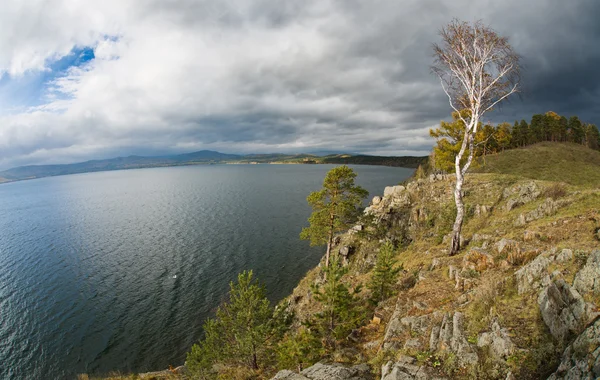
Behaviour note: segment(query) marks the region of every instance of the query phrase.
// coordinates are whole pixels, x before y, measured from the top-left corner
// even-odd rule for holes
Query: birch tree
[[[454,20],[440,30],[442,43],[433,45],[434,59],[432,70],[438,77],[452,109],[457,113],[466,127],[460,148],[454,160],[454,167],[456,178],[454,193],[457,214],[453,227],[450,255],[456,254],[460,248],[460,237],[465,211],[462,192],[465,176],[471,166],[474,155],[474,140],[480,121],[486,112],[490,111],[499,103],[519,90],[519,78],[520,71],[519,58],[510,45],[507,38],[499,35],[489,27],[480,22],[471,23]],[[467,160],[462,159],[467,153]]]

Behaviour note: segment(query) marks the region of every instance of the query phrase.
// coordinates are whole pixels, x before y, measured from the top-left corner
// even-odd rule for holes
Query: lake
[[[306,202],[309,193],[320,188],[325,174],[334,165],[206,165],[102,172],[45,178],[0,185],[0,378],[47,379],[75,378],[78,373],[137,372],[163,369],[183,364],[186,353],[199,338],[203,321],[211,316],[228,291],[228,285],[243,269],[252,269],[267,288],[269,297],[274,303],[288,295],[305,273],[318,264],[325,247],[311,247],[298,236],[311,211]],[[370,191],[370,197],[382,194],[385,186],[397,184],[412,174],[413,169],[373,166],[352,166],[358,174],[356,182]]]

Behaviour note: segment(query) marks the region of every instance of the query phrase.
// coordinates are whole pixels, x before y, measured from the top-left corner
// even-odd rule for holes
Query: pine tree
[[[501,151],[503,151],[510,148],[511,144],[512,136],[511,131],[511,127],[509,123],[500,123],[496,128],[496,133],[495,135],[498,146]]]
[[[600,133],[597,127],[593,124],[586,124],[584,128],[585,132],[585,145],[589,148],[597,150],[600,148]]]
[[[348,229],[353,222],[359,217],[362,200],[369,194],[366,190],[354,183],[356,173],[347,166],[343,165],[332,169],[327,173],[321,190],[312,193],[306,198],[314,211],[309,218],[309,227],[303,228],[300,235],[301,239],[310,240],[311,245],[327,244],[326,259],[326,267],[329,266],[330,256],[334,233]]]
[[[355,328],[359,326],[366,316],[365,311],[361,304],[361,300],[357,295],[361,290],[360,285],[355,287],[352,292],[342,281],[342,277],[347,273],[347,269],[339,265],[339,261],[335,255],[330,266],[323,269],[326,276],[326,281],[322,286],[318,284],[311,286],[315,300],[321,304],[323,308],[322,312],[316,314],[313,320],[308,323],[309,327],[314,327],[323,338],[328,348],[335,348],[337,340],[344,338]]]
[[[524,146],[528,144],[529,129],[529,125],[528,124],[525,120],[521,120],[520,125],[521,134],[519,140],[518,138],[518,142],[519,146]]]
[[[544,119],[544,115],[536,114],[532,118],[529,129],[529,133],[528,140],[529,144],[534,144],[540,142],[545,141],[545,135],[544,128],[545,124]]]
[[[561,115],[558,124],[559,128],[558,129],[558,139],[557,141],[563,142],[567,141],[568,121],[566,117],[562,116]]]
[[[441,121],[440,127],[429,131],[430,136],[437,140],[436,144],[433,149],[433,154],[435,158],[435,168],[447,172],[453,172],[455,163],[454,160],[461,148],[461,145],[465,131],[465,125],[457,112],[452,112],[452,122]],[[482,141],[481,139],[483,135],[480,133],[475,136],[475,155],[481,152],[479,145]],[[469,111],[463,110],[463,118],[467,117]],[[466,162],[468,154],[462,160]]]
[[[569,138],[568,141],[573,142],[579,144],[583,144],[584,140],[584,135],[585,137],[583,126],[580,120],[577,116],[572,116],[568,122],[568,134]]]
[[[279,344],[277,348],[277,365],[278,369],[286,369],[295,370],[298,372],[320,360],[325,353],[318,336],[305,327],[302,327],[294,334],[287,335]]]
[[[371,300],[374,304],[378,304],[381,301],[387,299],[390,295],[393,286],[396,281],[399,272],[403,269],[402,266],[394,268],[396,261],[394,257],[395,255],[395,250],[393,245],[391,242],[387,242],[382,245],[378,254],[376,263],[370,280],[367,286],[371,291]]]
[[[208,319],[203,326],[205,336],[203,340],[193,346],[191,352],[187,356],[187,365],[190,371],[197,377],[204,377],[212,372],[212,368],[216,364],[232,367],[242,367],[252,370],[257,370],[267,365],[273,356],[274,344],[280,330],[274,315],[274,311],[266,297],[265,287],[253,281],[253,271],[245,271],[238,275],[237,283],[230,283],[229,301],[221,305],[217,310],[215,319]]]
[[[513,126],[512,129],[512,136],[510,148],[515,148],[519,147],[520,142],[522,134],[521,127],[521,126],[518,121],[515,121]]]

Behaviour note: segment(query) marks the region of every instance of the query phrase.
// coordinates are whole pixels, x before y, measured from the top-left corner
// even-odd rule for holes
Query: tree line
[[[516,121],[512,124],[505,122],[494,125],[480,123],[474,136],[474,156],[476,157],[494,154],[510,149],[519,148],[546,141],[557,142],[567,142],[579,144],[595,150],[600,150],[600,133],[596,125],[582,122],[577,116],[565,117],[552,111],[542,114],[533,115],[529,124],[526,120]],[[449,172],[454,171],[455,157],[460,149],[465,131],[465,125],[459,114],[462,114],[464,119],[470,111],[464,110],[459,113],[453,112],[453,120],[449,122],[441,121],[440,127],[429,131],[431,137],[437,140],[432,156],[432,165],[437,169]]]
[[[501,123],[494,127],[486,124],[481,132],[484,138],[487,136],[491,136],[487,146],[488,152],[494,153],[508,149],[522,147],[533,144],[546,141],[559,142],[569,142],[583,145],[591,149],[600,150],[600,133],[596,125],[582,122],[576,115],[569,118],[559,115],[553,111],[549,111],[544,114],[538,114],[534,115],[529,123],[524,120],[514,122],[512,126],[508,123]]]

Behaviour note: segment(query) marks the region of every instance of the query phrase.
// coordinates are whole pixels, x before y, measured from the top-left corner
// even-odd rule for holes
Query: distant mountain
[[[195,152],[177,155],[148,157],[136,156],[120,157],[102,160],[92,160],[78,163],[54,165],[33,165],[16,167],[0,172],[0,183],[37,178],[90,172],[154,167],[228,163],[286,163],[309,164],[358,164],[396,166],[415,168],[425,161],[428,157],[391,157],[339,154],[324,156],[319,156],[311,154],[279,154],[281,153],[239,155],[222,153],[214,151],[204,150]]]

